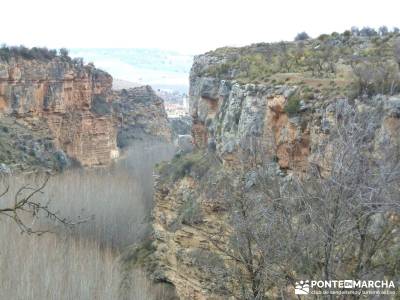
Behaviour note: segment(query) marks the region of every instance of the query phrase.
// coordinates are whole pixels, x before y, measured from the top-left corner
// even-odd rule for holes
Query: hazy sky
[[[225,0],[133,0],[129,1],[117,0],[104,1],[76,0],[6,0],[1,3],[1,20],[0,43],[6,43],[11,45],[44,46],[55,48],[63,47],[72,48],[80,47],[133,48],[161,48],[193,53],[199,53],[226,45],[236,46],[265,41],[291,40],[297,32],[306,31],[312,36],[335,31],[341,32],[355,25],[360,27],[365,26],[378,27],[383,24],[389,27],[400,26],[399,12],[400,2],[395,0],[334,0],[247,0],[243,1]]]

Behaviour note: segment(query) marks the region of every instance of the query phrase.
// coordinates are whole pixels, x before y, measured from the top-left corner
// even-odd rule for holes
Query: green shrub
[[[10,49],[4,45],[0,48],[0,59],[7,61],[8,61],[11,55],[10,53]]]
[[[180,157],[176,158],[173,159],[171,163],[172,169],[171,167],[172,174],[171,172],[172,179],[174,182],[183,177],[189,174],[192,167],[194,165],[197,158],[197,155],[193,155],[189,154],[188,155],[184,155]]]
[[[188,226],[200,224],[202,223],[204,218],[202,210],[200,205],[197,201],[196,195],[192,194],[188,194],[183,197],[183,202],[179,209],[177,213],[177,217],[168,225],[168,229],[173,232],[181,228],[182,225],[188,225]]]
[[[290,116],[297,114],[300,108],[300,100],[297,94],[292,94],[294,95],[290,96],[284,108],[284,111]]]
[[[92,103],[91,111],[99,115],[107,115],[111,113],[111,106],[107,101],[105,97],[98,95],[96,95],[93,100]]]
[[[303,32],[298,33],[294,39],[296,41],[304,41],[310,39],[310,37],[307,33],[303,31]]]
[[[304,99],[309,100],[315,99],[314,98],[314,93],[312,92],[306,92],[303,94],[304,98]]]
[[[190,176],[195,178],[200,179],[208,172],[210,168],[216,164],[216,159],[214,155],[210,154],[200,151],[195,151],[185,154],[177,155],[168,163],[159,164],[156,169],[164,180],[168,180],[174,182],[186,176]]]
[[[49,60],[54,59],[57,55],[57,51],[55,50],[48,49],[44,47],[42,48],[38,47],[28,48],[22,45],[20,46],[8,46],[3,44],[0,49],[0,59],[5,61],[9,61],[11,57],[21,57],[25,59],[31,60],[35,59],[40,60]],[[66,49],[63,49],[60,53],[60,57],[70,60],[70,58]]]
[[[190,194],[186,198],[184,203],[181,207],[179,211],[179,216],[180,222],[181,224],[190,225],[194,225],[199,224],[203,222],[203,215],[202,210],[199,204],[194,196]]]

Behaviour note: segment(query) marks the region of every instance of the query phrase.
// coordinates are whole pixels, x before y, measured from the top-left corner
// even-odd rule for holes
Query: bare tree
[[[363,57],[353,57],[351,63],[352,71],[356,78],[356,83],[359,95],[366,95],[371,96],[378,93],[385,94],[394,94],[398,89],[400,82],[400,78],[398,68],[393,62],[387,61],[383,61],[378,57],[365,58]]]
[[[383,36],[385,36],[389,34],[389,30],[387,26],[380,26],[378,30],[380,35]]]
[[[359,31],[360,36],[365,37],[372,37],[377,35],[378,34],[376,30],[370,27],[363,27],[360,31],[360,33]]]
[[[354,26],[350,28],[352,35],[357,36],[360,34],[360,31],[358,27]]]
[[[312,75],[320,77],[325,76],[336,73],[336,65],[339,59],[339,54],[336,47],[332,41],[328,40],[323,40],[325,41],[321,41],[319,45],[316,45],[308,55],[306,60],[307,66],[312,73]]]
[[[400,152],[397,144],[388,140],[383,147],[376,148],[375,138],[384,118],[382,110],[378,107],[361,113],[346,103],[343,109],[337,108],[334,127],[319,149],[319,160],[311,164],[308,172],[283,176],[272,162],[263,159],[265,153],[257,139],[246,143],[241,168],[233,170],[225,175],[223,204],[230,227],[206,233],[211,243],[226,261],[230,294],[239,299],[265,299],[269,297],[285,296],[296,280],[303,278],[328,280],[336,278],[368,279],[394,275],[400,266],[395,254],[399,244],[396,235],[400,226],[398,219],[400,201],[398,194],[400,187]]]
[[[299,41],[296,45],[295,50],[294,48],[293,55],[294,61],[296,66],[300,66],[301,65],[301,61],[305,54],[305,45],[304,41]]]
[[[291,55],[288,44],[287,43],[282,41],[278,44],[279,48],[279,51],[278,62],[280,70],[287,72],[290,72],[292,66]]]
[[[0,208],[0,216],[10,217],[18,226],[23,233],[33,234],[32,233],[40,235],[49,231],[34,228],[35,222],[40,216],[42,216],[66,226],[73,226],[87,221],[83,219],[74,222],[63,217],[57,212],[51,210],[50,206],[50,200],[45,203],[41,203],[40,200],[36,199],[36,195],[41,194],[49,181],[50,175],[47,174],[39,186],[23,185],[18,189],[13,198],[13,203]],[[5,197],[9,192],[10,187],[7,182],[3,191],[0,195],[0,200],[5,198]],[[2,182],[6,182],[4,177]]]
[[[238,299],[267,299],[270,292],[277,287],[280,295],[287,294],[287,285],[295,286],[294,265],[303,261],[299,250],[297,246],[301,241],[306,239],[292,218],[295,214],[297,207],[290,198],[285,196],[283,191],[289,187],[282,176],[277,175],[277,164],[266,159],[266,151],[258,137],[247,137],[240,143],[244,146],[239,150],[240,167],[226,172],[215,188],[223,191],[222,201],[221,205],[226,212],[229,228],[223,227],[205,233],[209,238],[210,243],[225,260],[227,266],[224,272],[218,272],[224,276],[216,279],[225,283],[230,295]],[[217,272],[212,272],[214,277]]]
[[[323,276],[326,280],[345,274],[361,278],[378,273],[381,266],[377,266],[373,262],[377,263],[379,250],[389,249],[394,242],[395,228],[399,226],[388,217],[395,212],[398,199],[393,186],[398,186],[400,178],[399,152],[396,146],[387,147],[377,158],[370,155],[375,133],[382,119],[378,112],[361,114],[350,110],[346,114],[338,113],[336,131],[332,133],[331,142],[321,149],[325,154],[330,153],[329,165],[324,172],[315,171],[305,180],[296,182],[296,191],[308,212],[310,220],[318,230],[320,237],[323,261]]]

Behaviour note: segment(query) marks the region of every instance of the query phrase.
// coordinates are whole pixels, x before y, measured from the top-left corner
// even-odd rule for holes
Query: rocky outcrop
[[[68,156],[85,166],[100,165],[109,163],[113,157],[117,156],[118,151],[116,141],[116,127],[111,112],[99,113],[93,109],[94,103],[110,103],[112,77],[108,74],[89,65],[84,66],[80,61],[73,61],[68,57],[54,57],[50,59],[29,59],[19,56],[13,56],[0,62],[0,110],[3,115],[11,115],[18,119],[22,119],[28,122],[30,117],[43,119],[47,124],[53,138],[53,142],[56,149],[64,150]]]
[[[181,154],[191,152],[193,149],[194,148],[192,136],[190,135],[178,135],[175,139],[174,143],[176,147],[177,151],[177,153]]]
[[[297,86],[275,86],[248,84],[244,85],[234,82],[222,80],[216,88],[204,83],[203,78],[192,78],[191,99],[191,113],[195,121],[192,130],[195,144],[201,148],[216,148],[217,153],[227,162],[235,159],[233,155],[239,148],[248,149],[254,146],[250,140],[254,142],[257,140],[262,143],[261,148],[270,159],[274,158],[282,169],[301,169],[306,167],[308,156],[312,147],[310,138],[312,122],[309,123],[310,113],[306,112],[290,116],[284,109],[289,97],[296,91]],[[314,127],[314,131],[321,131]]]
[[[230,59],[212,52],[195,58],[190,78],[190,110],[193,120],[192,130],[193,142],[198,150],[163,166],[156,183],[154,218],[155,246],[156,250],[154,254],[158,261],[158,268],[154,278],[173,283],[181,299],[224,299],[228,297],[220,281],[214,279],[210,270],[205,270],[211,260],[213,265],[221,264],[221,251],[216,251],[215,244],[210,242],[210,235],[205,233],[224,227],[229,232],[224,221],[226,216],[224,209],[219,206],[220,200],[226,196],[218,168],[229,170],[248,164],[260,164],[263,160],[268,161],[276,167],[276,175],[284,179],[292,173],[302,174],[312,164],[318,165],[322,170],[329,167],[329,151],[323,154],[318,152],[319,146],[329,142],[329,135],[337,125],[336,122],[345,115],[368,110],[380,111],[379,128],[373,131],[374,155],[378,155],[389,145],[399,145],[400,114],[399,112],[400,96],[379,96],[350,99],[339,94],[325,98],[323,93],[316,89],[312,95],[305,97],[304,90],[309,90],[310,86],[291,84],[244,84],[234,80],[235,69],[224,70],[224,76],[212,76],[203,70],[210,70]],[[328,145],[327,149],[336,145]],[[227,245],[220,245],[223,249]]]
[[[204,300],[209,299],[225,299],[224,283],[219,276],[212,277],[210,271],[223,265],[223,261],[218,255],[216,249],[210,241],[207,232],[216,229],[220,226],[224,226],[224,216],[206,196],[207,192],[199,181],[188,176],[171,185],[161,181],[156,182],[155,198],[156,206],[153,212],[155,241],[156,250],[153,255],[157,263],[156,271],[152,274],[155,279],[172,283],[175,287],[180,299]]]
[[[112,106],[114,114],[118,120],[118,147],[126,147],[135,140],[151,136],[171,143],[172,135],[171,130],[167,115],[165,111],[163,99],[158,96],[150,86],[139,87],[114,91]]]
[[[192,118],[189,116],[179,116],[181,117],[177,117],[169,118],[169,119],[171,126],[172,131],[174,136],[182,135],[186,135],[191,134],[192,122]]]
[[[16,119],[10,116],[2,116],[0,119],[0,162],[3,170],[28,172],[42,168],[56,170],[61,170],[70,165],[70,162],[64,151],[56,148],[54,144],[54,139],[45,121],[37,117],[33,117],[26,119]]]
[[[39,126],[43,135],[39,140],[45,139],[53,151],[42,156],[38,161],[43,161],[45,166],[52,168],[48,162],[52,152],[62,151],[66,156],[84,166],[106,165],[119,156],[119,147],[125,147],[134,140],[153,137],[167,141],[171,141],[171,129],[164,107],[163,100],[157,96],[150,86],[135,87],[131,89],[116,91],[112,90],[112,77],[107,73],[96,68],[91,64],[85,66],[79,58],[73,60],[65,55],[56,56],[55,52],[44,49],[33,49],[17,48],[8,52],[6,58],[2,57],[5,53],[0,53],[0,113],[3,119],[8,118],[8,123],[15,123],[33,136],[37,135]],[[19,155],[3,154],[4,158],[2,162],[17,165],[17,157],[25,157],[24,152]],[[33,162],[29,159],[23,159],[26,163],[23,169]],[[38,151],[27,151],[40,155]],[[10,143],[7,147],[13,149]]]

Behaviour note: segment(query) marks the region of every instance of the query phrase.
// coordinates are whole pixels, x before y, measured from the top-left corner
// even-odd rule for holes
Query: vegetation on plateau
[[[316,89],[326,96],[332,94],[354,97],[362,95],[387,94],[392,94],[400,91],[400,78],[399,74],[400,60],[400,34],[397,28],[390,30],[384,26],[377,30],[370,28],[353,28],[342,33],[323,34],[316,38],[312,39],[305,33],[299,33],[293,42],[265,43],[254,44],[246,47],[234,48],[230,47],[220,48],[208,54],[217,58],[217,62],[206,66],[198,74],[223,79],[236,80],[241,83],[290,84],[301,86],[305,85]]]

